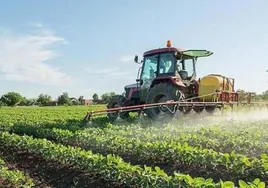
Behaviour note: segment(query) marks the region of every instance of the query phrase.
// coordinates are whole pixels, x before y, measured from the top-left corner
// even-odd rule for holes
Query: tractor
[[[138,71],[138,76],[134,84],[127,85],[124,87],[125,93],[124,95],[114,95],[107,105],[107,109],[95,113],[107,112],[110,120],[113,121],[119,117],[123,119],[129,118],[131,112],[136,112],[145,114],[149,119],[156,120],[171,119],[175,116],[176,112],[180,112],[186,114],[192,110],[197,113],[199,113],[205,110],[212,113],[217,107],[221,108],[223,103],[237,102],[238,98],[238,94],[234,90],[234,79],[228,78],[224,76],[215,74],[210,74],[202,78],[196,79],[196,63],[198,58],[211,56],[214,53],[206,50],[185,50],[178,48],[172,47],[170,39],[168,40],[165,48],[154,49],[147,51],[143,54],[143,58],[140,62],[137,54],[134,59],[135,63],[142,64]],[[86,119],[90,118],[93,112],[87,114]]]

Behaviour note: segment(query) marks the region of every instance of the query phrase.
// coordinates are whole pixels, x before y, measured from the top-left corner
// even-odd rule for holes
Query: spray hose
[[[178,101],[182,101],[185,102],[191,100],[200,98],[213,95],[218,93],[219,92],[214,92],[212,93],[203,95],[190,98],[185,99],[181,99]],[[178,105],[179,104],[175,104],[173,110],[171,110],[168,106],[164,104],[165,105],[160,105],[159,108],[165,107],[169,112],[173,114],[176,113],[176,109]]]

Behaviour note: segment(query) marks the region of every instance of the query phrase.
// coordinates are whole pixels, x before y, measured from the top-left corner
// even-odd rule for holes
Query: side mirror
[[[143,63],[143,60],[140,61],[142,62],[139,62],[138,57],[138,55],[135,55],[134,61],[136,62],[134,63],[141,64]]]
[[[143,80],[141,79],[136,79],[136,82],[140,84],[141,86],[143,84]]]
[[[134,61],[137,63],[138,63],[138,55],[135,55]]]

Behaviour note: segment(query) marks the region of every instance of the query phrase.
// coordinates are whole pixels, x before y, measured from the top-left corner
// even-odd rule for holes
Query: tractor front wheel
[[[167,82],[161,82],[161,83],[154,85],[150,90],[148,94],[146,102],[147,104],[156,103],[166,102],[171,100],[178,101],[182,96],[182,95],[179,89],[174,84]],[[175,116],[177,109],[174,105],[164,105],[160,107],[158,106],[157,106],[153,108],[145,109],[144,111],[145,113],[150,119],[160,121],[166,122],[170,120]]]
[[[107,106],[108,109],[114,108],[123,107],[126,100],[124,96],[120,95],[116,95],[114,96],[113,96],[111,100],[109,102]],[[109,112],[107,116],[108,116],[109,120],[112,122],[114,121],[119,117],[123,119],[127,119],[129,117],[129,113],[127,112]]]

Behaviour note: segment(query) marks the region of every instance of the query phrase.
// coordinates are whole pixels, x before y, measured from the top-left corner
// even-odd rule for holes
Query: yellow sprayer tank
[[[233,84],[234,86],[233,80],[222,75],[214,74],[210,74],[205,76],[200,80],[198,92],[199,97],[200,96],[206,95],[209,96],[201,97],[200,100],[206,102],[211,102],[216,100],[215,95],[208,95],[209,94],[214,93],[216,90],[221,91],[233,91]]]

